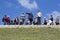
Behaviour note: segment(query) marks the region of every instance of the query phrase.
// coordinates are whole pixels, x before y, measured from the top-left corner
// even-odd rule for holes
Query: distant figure
[[[47,25],[52,25],[52,22],[49,18]]]
[[[5,26],[7,24],[6,19],[7,19],[7,15],[4,15],[3,19],[2,17],[2,23],[3,21]]]
[[[26,19],[26,25],[30,25],[30,20],[28,19]]]
[[[6,19],[7,25],[10,25],[10,18],[9,15]]]
[[[53,16],[51,14],[50,19],[52,21],[51,25],[53,25]]]
[[[47,21],[45,17],[44,17],[43,21],[43,25],[47,25]]]
[[[20,17],[20,25],[23,25],[23,21]]]
[[[36,25],[38,25],[38,21],[37,18],[34,18],[33,24]]]
[[[38,25],[42,24],[41,23],[41,18],[42,14],[39,10],[37,14]]]
[[[59,16],[57,16],[56,19],[55,23],[57,24],[55,25],[59,25]]]
[[[22,13],[21,18],[23,22],[23,25],[25,20],[25,15],[26,14]]]
[[[19,24],[19,19],[17,15],[14,21],[14,24],[17,25]]]
[[[25,13],[28,14],[28,19],[30,20],[30,24],[32,24],[33,18],[33,14],[31,13]]]
[[[10,25],[14,25],[15,24],[13,20],[11,20],[10,23]]]

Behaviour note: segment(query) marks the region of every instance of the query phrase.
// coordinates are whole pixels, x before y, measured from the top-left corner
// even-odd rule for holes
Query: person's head
[[[4,15],[4,17],[7,17],[7,15]]]
[[[6,16],[9,18],[10,18],[10,16]]]
[[[44,17],[44,20],[46,20],[46,17]]]
[[[32,12],[29,13],[32,15]]]
[[[53,15],[50,15],[51,18]]]
[[[24,14],[23,12],[22,14]]]
[[[18,16],[15,17],[18,18]]]
[[[41,12],[39,9],[38,12]]]
[[[55,17],[58,18],[59,18],[59,16]]]

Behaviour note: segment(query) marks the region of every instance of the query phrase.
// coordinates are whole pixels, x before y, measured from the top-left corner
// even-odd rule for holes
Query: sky
[[[0,0],[0,25],[2,25],[3,24],[2,19],[5,14],[8,16],[10,16],[11,20],[12,20],[17,16],[20,18],[22,12],[26,13],[27,12],[32,12],[34,16],[34,19],[36,17],[38,9],[39,10],[40,10],[42,14],[42,19],[45,17],[48,19],[51,14],[52,14],[55,20],[56,16],[60,16],[60,0]],[[27,16],[27,15],[26,14],[26,16]]]

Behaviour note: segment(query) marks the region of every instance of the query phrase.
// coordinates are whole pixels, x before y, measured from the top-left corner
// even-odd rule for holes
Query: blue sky
[[[42,20],[44,16],[45,17],[49,18],[47,17],[50,17],[48,16],[52,14],[54,18],[54,20],[57,15],[60,16],[60,0],[0,0],[0,24],[3,24],[2,20],[1,22],[3,16],[6,14],[9,16],[10,16],[11,20],[12,20],[16,17],[14,16],[19,16],[19,19],[22,12],[23,12],[27,13],[25,12],[32,12],[34,16],[35,17],[36,17],[37,11],[40,10],[42,14]]]

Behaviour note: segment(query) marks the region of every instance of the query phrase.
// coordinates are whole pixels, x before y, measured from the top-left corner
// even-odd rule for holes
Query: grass
[[[52,28],[22,28],[18,29],[20,28],[11,29],[5,28],[6,29],[2,28],[0,30],[0,40],[60,40],[60,29],[58,28],[59,29],[54,28],[56,29]]]

